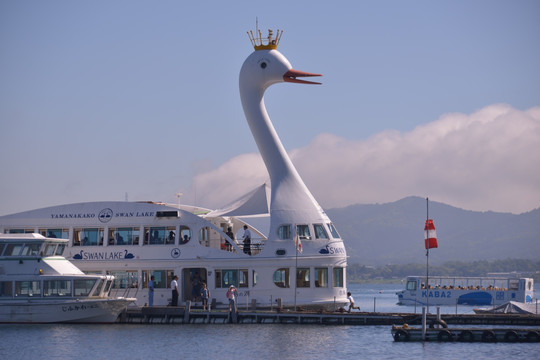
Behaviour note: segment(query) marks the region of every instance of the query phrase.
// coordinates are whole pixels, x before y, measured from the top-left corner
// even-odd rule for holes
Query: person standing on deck
[[[178,306],[179,291],[178,288],[178,276],[175,275],[171,283],[172,295],[172,299],[171,306]]]
[[[251,255],[251,234],[249,230],[247,225],[244,225],[244,229],[243,242],[244,246],[243,248],[243,252],[248,255]]]

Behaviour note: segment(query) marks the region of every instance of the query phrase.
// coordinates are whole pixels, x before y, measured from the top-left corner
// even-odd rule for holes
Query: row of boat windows
[[[77,228],[73,229],[72,242],[73,246],[100,246],[106,243],[109,245],[139,245],[141,232],[143,235],[143,245],[161,245],[178,244],[180,245],[188,243],[192,237],[192,231],[188,226],[180,225],[181,226],[156,227],[86,228]],[[329,232],[334,239],[340,238],[339,234],[332,223],[327,223],[325,228],[324,224],[300,224],[296,225],[296,233],[300,240],[323,239],[329,239]],[[57,238],[70,239],[70,229],[39,229],[39,233],[44,236],[51,238]],[[278,227],[277,234],[279,239],[286,240],[293,238],[293,224],[285,224]],[[210,246],[211,235],[211,231],[209,227],[204,227],[199,232],[199,242],[205,246]],[[36,229],[9,229],[5,233],[33,233]],[[310,234],[313,228],[314,237]]]
[[[139,245],[141,228],[135,227],[125,227],[121,228],[78,228],[73,229],[73,237],[72,242],[73,246],[102,246],[105,242],[109,245]],[[144,245],[153,245],[184,244],[190,241],[192,236],[192,232],[190,228],[181,224],[179,227],[142,227]],[[40,229],[39,233],[45,237],[56,238],[70,239],[70,233],[69,229]],[[35,229],[10,229],[6,233],[34,233]],[[178,241],[175,235],[179,234]]]
[[[296,268],[296,287],[301,288],[307,288],[314,287],[318,288],[339,287],[344,287],[344,269],[340,267],[331,268],[332,279],[329,278],[329,268]],[[215,269],[214,284],[215,288],[227,288],[231,285],[241,288],[246,288],[257,285],[258,277],[256,270],[249,271],[249,269]],[[170,288],[170,284],[175,274],[173,270],[142,270],[142,288],[147,288],[151,276],[154,276],[155,288]],[[139,275],[137,270],[128,270],[126,271],[107,271],[107,274],[115,276],[114,288],[124,289],[133,288],[139,288]],[[206,269],[203,268],[199,269],[184,269],[182,281],[188,288],[199,282],[207,282],[208,276]],[[282,288],[290,288],[292,284],[291,274],[294,274],[294,269],[286,268],[278,268],[273,275],[273,281],[276,286]]]
[[[313,239],[310,230],[310,226],[307,224],[300,224],[296,226],[296,233],[300,240],[309,240]],[[292,224],[283,224],[278,229],[278,237],[283,240],[292,239]],[[313,224],[315,239],[329,239],[328,233],[323,224]],[[326,223],[327,227],[329,231],[333,238],[337,239],[340,237],[335,227],[332,223]]]
[[[449,283],[439,283],[435,279],[433,285],[431,280],[427,288],[424,282],[421,283],[417,280],[408,280],[406,288],[412,291],[417,290],[418,286],[420,289],[465,290],[495,290],[500,291],[515,290],[519,290],[519,279],[514,279],[510,280],[504,279],[500,280],[496,279],[472,279],[462,280],[458,278]],[[530,283],[528,287],[532,287]]]
[[[112,287],[112,281],[106,281],[102,279],[77,279],[75,280],[58,280],[14,281],[4,281],[0,282],[0,297],[78,297],[101,296],[107,296]],[[101,282],[95,287],[97,281]]]
[[[38,243],[24,243],[18,242],[16,243],[0,243],[0,256],[51,256],[55,255],[60,256],[63,254],[65,247],[65,243],[44,243],[46,244]]]

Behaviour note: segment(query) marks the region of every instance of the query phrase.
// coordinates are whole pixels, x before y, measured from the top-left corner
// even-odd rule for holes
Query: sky
[[[265,104],[278,133],[304,181],[323,208],[392,202],[413,194],[468,210],[524,213],[540,206],[540,1],[457,0],[453,1],[234,1],[74,1],[6,0],[0,1],[0,215],[61,204],[89,201],[158,201],[218,208],[269,180],[243,114],[238,89],[238,75],[244,59],[254,50],[245,32],[256,28],[285,30],[278,48],[296,69],[323,74],[321,86],[285,83],[273,85],[265,94]]]

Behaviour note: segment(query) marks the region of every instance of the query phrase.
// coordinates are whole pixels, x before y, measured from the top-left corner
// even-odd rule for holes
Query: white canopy
[[[270,190],[269,186],[265,183],[222,208],[211,211],[204,217],[233,216],[248,216],[269,214]]]

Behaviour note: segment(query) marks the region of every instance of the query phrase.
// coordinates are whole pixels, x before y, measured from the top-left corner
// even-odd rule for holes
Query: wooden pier
[[[130,307],[122,313],[118,320],[119,323],[142,324],[225,324],[229,323],[248,324],[254,323],[259,324],[304,324],[347,325],[414,325],[422,323],[422,314],[404,313],[357,312],[349,313],[345,312],[305,311],[292,311],[280,309],[246,310],[240,310],[235,314],[230,314],[227,309],[215,309],[208,311],[186,307],[159,307]],[[540,316],[536,315],[510,314],[442,314],[441,319],[448,324],[471,325],[506,325],[529,326],[540,326]],[[436,316],[429,313],[427,317],[427,323],[433,323],[437,321]]]

